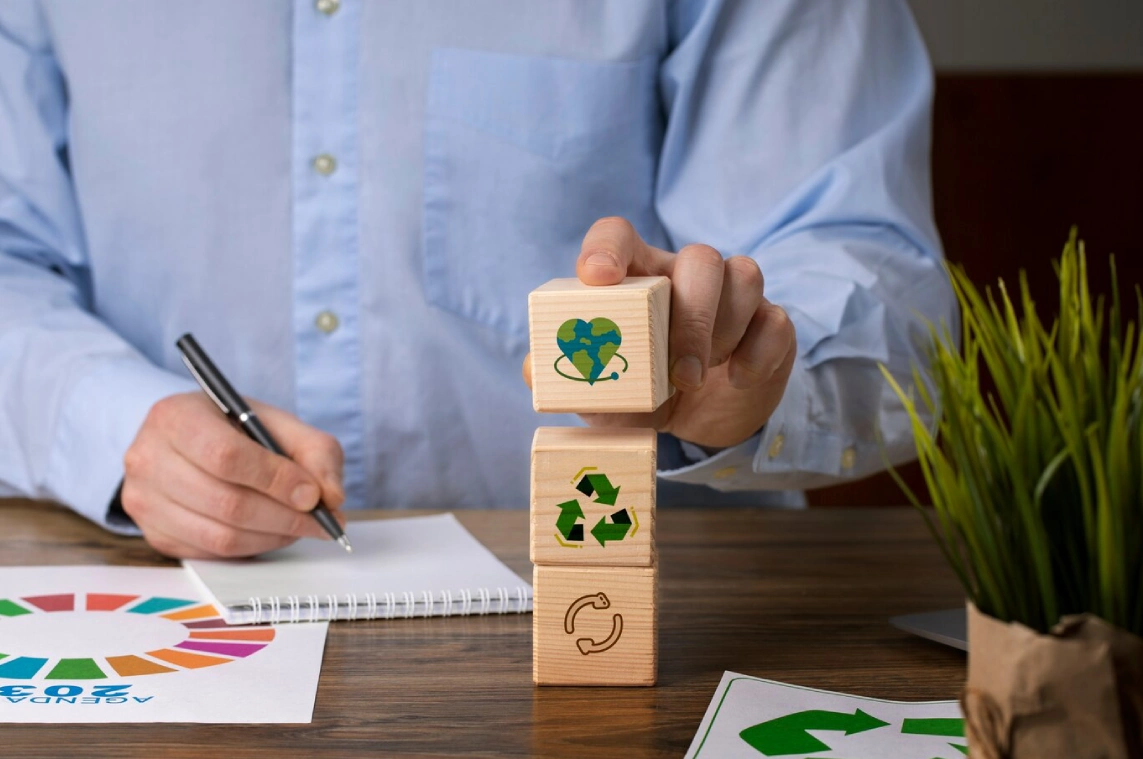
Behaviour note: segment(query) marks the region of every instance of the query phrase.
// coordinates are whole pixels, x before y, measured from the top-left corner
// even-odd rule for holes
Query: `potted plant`
[[[948,325],[930,326],[933,345],[930,378],[916,372],[908,393],[885,372],[911,418],[918,456],[932,504],[931,510],[897,477],[908,498],[919,508],[965,590],[969,604],[969,659],[967,683],[961,699],[972,756],[984,759],[1138,759],[1143,756],[1143,334],[1143,295],[1136,289],[1136,320],[1124,321],[1111,259],[1112,295],[1093,300],[1089,290],[1084,247],[1073,230],[1056,268],[1060,292],[1059,313],[1048,323],[1040,318],[1022,271],[1017,299],[1011,298],[1003,282],[981,292],[959,266],[948,267],[961,312],[962,348]]]

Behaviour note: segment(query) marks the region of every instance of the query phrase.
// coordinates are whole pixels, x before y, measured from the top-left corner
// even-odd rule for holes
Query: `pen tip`
[[[343,536],[337,539],[337,542],[344,548],[347,553],[352,553],[352,547],[347,537],[343,535]]]

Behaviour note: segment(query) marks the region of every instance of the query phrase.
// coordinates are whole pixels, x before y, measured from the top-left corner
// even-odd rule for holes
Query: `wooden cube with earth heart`
[[[631,277],[613,286],[588,286],[575,279],[555,279],[534,290],[529,297],[529,316],[533,404],[536,411],[593,413],[648,412],[657,409],[673,392],[668,379],[668,345],[670,302],[670,280],[665,277]]]

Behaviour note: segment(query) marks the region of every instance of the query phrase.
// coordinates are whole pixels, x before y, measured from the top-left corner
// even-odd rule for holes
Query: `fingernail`
[[[295,508],[302,510],[311,510],[316,504],[319,497],[319,492],[316,486],[307,483],[303,483],[295,488],[291,496],[291,501]]]
[[[586,258],[585,265],[596,267],[618,267],[620,262],[611,254],[604,252],[597,252]]]
[[[702,387],[703,381],[703,367],[701,361],[695,355],[688,355],[676,360],[672,368],[672,381],[678,387],[685,390],[696,390]]]

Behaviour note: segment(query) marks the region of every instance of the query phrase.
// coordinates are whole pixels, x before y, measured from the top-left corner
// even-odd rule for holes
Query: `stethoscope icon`
[[[566,611],[564,628],[567,635],[575,634],[574,626],[576,615],[584,608],[588,606],[601,610],[610,608],[611,603],[606,594],[602,592],[583,596],[573,601]],[[613,647],[618,642],[623,630],[623,620],[621,615],[617,613],[613,615],[613,628],[610,634],[603,640],[598,642],[588,637],[583,637],[576,640],[577,649],[584,655],[606,651]]]

